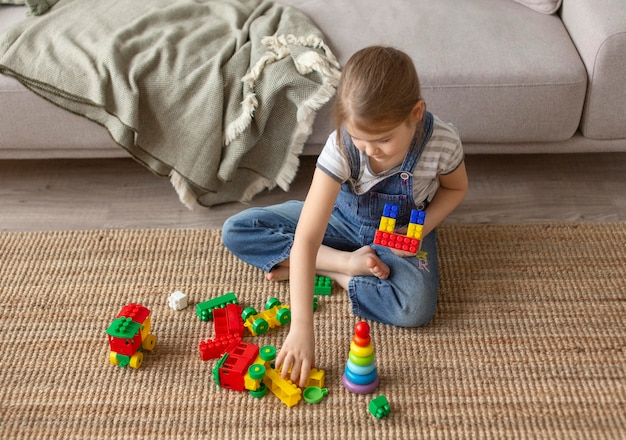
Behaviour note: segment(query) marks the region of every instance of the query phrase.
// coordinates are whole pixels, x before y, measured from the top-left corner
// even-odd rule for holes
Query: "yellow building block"
[[[312,387],[310,386],[316,386],[320,388],[324,388],[324,380],[325,374],[324,370],[320,370],[313,368],[310,373],[304,388]]]
[[[382,216],[380,222],[379,226],[379,230],[380,230],[384,232],[393,233],[395,229],[396,221],[397,220],[388,217]]]
[[[412,238],[421,239],[423,230],[423,226],[414,223],[410,223],[408,226],[407,234],[406,235],[407,237]]]
[[[269,369],[267,370],[263,381],[269,390],[279,398],[284,403],[289,407],[296,405],[302,399],[302,390],[299,388],[289,380],[283,379],[279,373],[274,369]]]
[[[305,388],[312,386],[317,386],[323,388],[324,384],[324,380],[325,374],[324,370],[312,368],[305,384]],[[276,370],[282,376],[282,367]],[[290,375],[292,371],[291,366],[288,371],[288,375]]]

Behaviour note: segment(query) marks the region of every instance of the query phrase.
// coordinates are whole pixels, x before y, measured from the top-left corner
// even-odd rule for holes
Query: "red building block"
[[[257,358],[259,354],[259,346],[241,341],[237,345],[227,349],[227,357],[222,364],[218,367],[219,383],[222,388],[240,391],[245,391],[245,376],[250,366]]]
[[[223,355],[228,348],[239,343],[241,339],[239,336],[231,335],[224,335],[206,341],[200,342],[199,347],[201,358],[204,361],[217,358]]]
[[[402,250],[413,253],[417,253],[419,249],[419,245],[420,241],[414,238],[410,238],[399,234],[384,232],[377,229],[374,239],[374,243],[394,249]]]
[[[228,335],[237,335],[242,338],[244,334],[244,324],[241,316],[242,312],[241,306],[234,304],[229,304],[224,308],[213,309],[214,330],[215,336],[218,337]]]
[[[117,318],[122,317],[131,318],[135,322],[142,324],[149,315],[151,310],[139,304],[132,303],[123,307],[117,316]]]

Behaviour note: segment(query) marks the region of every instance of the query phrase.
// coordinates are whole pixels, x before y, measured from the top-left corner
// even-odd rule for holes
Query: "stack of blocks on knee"
[[[380,245],[394,249],[402,250],[413,253],[418,254],[422,237],[424,222],[426,214],[423,210],[412,209],[406,236],[394,232],[398,215],[399,207],[391,204],[385,204],[378,229],[375,234],[374,243]]]

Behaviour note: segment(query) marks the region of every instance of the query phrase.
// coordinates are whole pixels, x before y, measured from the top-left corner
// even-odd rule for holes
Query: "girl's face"
[[[387,130],[370,132],[360,130],[350,123],[345,123],[344,125],[356,148],[365,153],[369,157],[370,166],[374,172],[380,172],[391,168],[402,162],[409,149],[416,130],[416,124],[406,121],[395,127]]]
[[[417,127],[417,123],[421,121],[424,109],[423,101],[419,101],[411,115],[407,120],[394,127],[377,130],[374,126],[372,130],[365,131],[359,128],[351,121],[345,121],[344,126],[351,138],[356,148],[365,153],[369,157],[370,166],[374,172],[380,172],[391,168],[401,163],[409,150],[412,141]]]

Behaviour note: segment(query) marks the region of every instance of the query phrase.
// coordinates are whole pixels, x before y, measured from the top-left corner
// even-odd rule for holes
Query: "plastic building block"
[[[214,331],[215,337],[206,341],[200,342],[199,348],[201,359],[205,361],[219,357],[226,352],[230,346],[239,342],[244,334],[244,330],[243,321],[241,317],[241,307],[236,304],[226,304],[226,307],[213,309]]]
[[[143,359],[143,350],[153,350],[156,344],[156,336],[151,334],[150,311],[146,307],[133,303],[123,307],[106,331],[108,338],[110,349],[109,360],[112,364],[124,367],[128,365],[134,368],[138,368],[142,365]]]
[[[390,407],[389,403],[387,399],[384,395],[379,395],[379,396],[371,400],[368,406],[369,411],[372,415],[378,419],[382,419],[384,417],[388,416],[390,412]]]
[[[188,307],[188,299],[186,294],[182,292],[177,290],[177,291],[173,292],[168,299],[168,303],[169,307],[175,310],[179,311]]]
[[[382,216],[379,224],[379,228],[377,228],[381,231],[390,233],[394,231],[395,229],[396,224],[396,220],[383,216]]]
[[[425,211],[414,209],[412,209],[410,219],[410,224],[424,225],[425,217],[426,216]]]
[[[199,350],[202,360],[205,361],[218,358],[224,354],[229,347],[235,344],[238,344],[241,339],[239,336],[228,335],[224,335],[207,341],[200,342],[199,346]]]
[[[242,317],[244,321],[244,325],[250,332],[254,336],[260,335],[265,333],[271,328],[282,325],[287,324],[291,321],[291,312],[288,305],[281,305],[279,300],[275,298],[270,298],[266,304],[266,310],[258,314],[255,309],[251,307],[246,308],[242,313]]]
[[[310,387],[318,387],[323,388],[324,386],[325,373],[324,370],[316,369],[317,368],[312,368],[306,381],[305,382],[305,388]],[[278,373],[280,374],[282,373],[282,369],[277,369]],[[289,375],[292,372],[291,367],[288,371]]]
[[[240,391],[245,391],[245,376],[248,372],[248,369],[256,359],[259,353],[259,346],[241,341],[237,345],[229,347],[227,351],[218,364],[214,367],[213,374],[215,380],[222,388]]]
[[[203,321],[207,321],[212,319],[212,314],[214,309],[218,308],[222,308],[229,304],[237,304],[237,298],[233,292],[229,292],[225,294],[207,301],[201,302],[196,305],[196,313],[199,318]]]
[[[332,294],[332,280],[330,277],[320,276],[315,276],[314,295],[323,295],[327,296]]]
[[[279,373],[274,369],[270,368],[266,372],[263,382],[271,392],[275,395],[284,403],[289,407],[296,405],[302,399],[302,390],[299,388],[288,379],[283,379]]]
[[[241,317],[242,311],[242,307],[236,304],[228,304],[223,308],[218,308],[213,310],[214,332],[216,337],[227,335],[236,335],[243,338],[244,332],[244,328],[243,321]]]
[[[412,209],[406,235],[394,233],[399,209],[396,205],[389,204],[385,204],[378,229],[375,234],[374,243],[379,245],[412,253],[419,254],[426,212],[421,210]]]
[[[348,391],[359,394],[367,394],[372,392],[379,386],[379,379],[375,365],[374,348],[370,334],[370,327],[364,320],[355,325],[353,339],[350,345],[349,356],[342,380],[343,385]]]
[[[397,219],[399,210],[399,207],[395,205],[391,204],[385,204],[384,208],[383,209],[383,216],[386,217],[393,219]]]
[[[312,368],[308,378],[305,384],[305,387],[317,387],[324,388],[324,382],[325,374],[324,370],[319,370],[315,368]]]
[[[386,232],[379,230],[375,231],[374,243],[377,244],[394,249],[402,250],[416,254],[419,250],[420,240],[398,234]]]
[[[122,308],[116,317],[124,317],[129,318],[138,323],[143,323],[150,314],[150,310],[140,304],[130,303]]]

